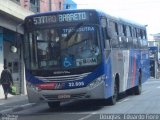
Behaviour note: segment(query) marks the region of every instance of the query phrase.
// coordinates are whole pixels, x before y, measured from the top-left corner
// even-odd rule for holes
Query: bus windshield
[[[88,66],[92,66],[96,65],[100,63],[100,50],[98,42],[98,35],[97,28],[94,26],[83,26],[78,25],[76,26],[69,26],[61,28],[41,29],[35,30],[31,32],[28,33],[26,38],[28,38],[28,44],[25,45],[26,49],[26,50],[30,49],[30,51],[28,57],[26,57],[28,62],[26,62],[28,67],[32,70],[41,69],[48,69],[52,70],[57,69],[68,69],[72,68]]]

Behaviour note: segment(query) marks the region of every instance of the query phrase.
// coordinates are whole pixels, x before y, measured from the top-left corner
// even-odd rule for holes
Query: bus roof
[[[92,11],[96,13],[98,13],[96,14],[100,17],[106,17],[115,21],[118,23],[120,23],[124,24],[122,23],[127,24],[133,26],[139,27],[145,29],[146,27],[146,25],[143,25],[139,23],[132,21],[128,19],[123,18],[116,16],[114,16],[108,13],[106,13],[100,10],[94,9],[76,9],[72,10],[65,10],[53,11],[41,13],[34,14],[26,17],[25,19],[29,18],[36,17],[44,15],[57,14],[71,13],[76,12],[82,12],[87,11],[85,12],[90,11],[90,12]]]
[[[146,25],[141,24],[132,20],[131,20],[117,16],[111,15],[110,13],[106,13],[102,11],[98,10],[95,10],[100,14],[98,15],[104,16],[108,16],[106,17],[114,20],[118,22],[119,23],[125,23],[126,24],[135,26],[140,27],[145,29],[146,27]]]

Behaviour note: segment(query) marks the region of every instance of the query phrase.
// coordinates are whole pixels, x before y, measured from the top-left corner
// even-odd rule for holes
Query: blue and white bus
[[[72,10],[43,13],[32,15],[25,18],[24,25],[25,29],[24,50],[25,69],[26,75],[28,97],[30,102],[47,102],[50,107],[58,107],[62,101],[77,100],[101,100],[108,101],[112,104],[115,104],[119,93],[127,91],[131,89],[131,93],[140,94],[141,92],[142,83],[146,81],[150,76],[149,65],[148,44],[145,26],[123,19],[114,17],[99,11],[92,9]]]

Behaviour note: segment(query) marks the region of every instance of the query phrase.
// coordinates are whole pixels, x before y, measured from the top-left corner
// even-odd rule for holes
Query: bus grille
[[[87,94],[83,93],[79,93],[81,94],[72,94],[70,98],[64,98],[67,99],[76,99],[85,98],[86,96],[85,95]],[[55,100],[59,100],[58,95],[43,95],[44,98],[49,101]],[[62,100],[63,100],[63,99],[62,98]]]
[[[35,77],[43,81],[44,82],[62,82],[71,81],[80,80],[87,76],[87,75],[91,73],[83,73],[85,74],[75,75],[61,76],[51,76],[47,77],[37,76]]]

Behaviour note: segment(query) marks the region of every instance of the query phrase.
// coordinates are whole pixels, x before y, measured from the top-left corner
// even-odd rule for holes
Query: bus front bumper
[[[105,85],[104,81],[94,86],[89,86],[81,88],[72,89],[58,90],[38,90],[34,89],[31,87],[27,87],[28,96],[29,102],[37,103],[42,102],[47,102],[58,101],[63,102],[61,101],[77,100],[94,99],[104,99],[105,97],[105,92],[104,94],[105,89]]]

